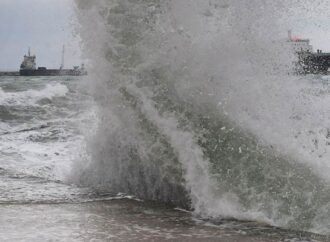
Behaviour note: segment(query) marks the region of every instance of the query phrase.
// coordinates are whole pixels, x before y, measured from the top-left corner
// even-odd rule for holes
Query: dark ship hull
[[[328,74],[330,66],[330,53],[323,53],[319,51],[317,52],[319,53],[301,52],[296,54],[298,54],[298,61],[296,64],[296,69],[298,74]]]
[[[77,70],[73,69],[38,69],[34,70],[20,70],[19,73],[20,76],[80,76],[87,75],[87,71],[78,69]]]

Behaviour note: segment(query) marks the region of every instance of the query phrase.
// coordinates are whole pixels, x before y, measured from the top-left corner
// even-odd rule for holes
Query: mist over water
[[[158,200],[192,209],[201,217],[214,219],[225,217],[263,222],[282,227],[328,234],[330,225],[329,132],[329,81],[326,77],[310,76],[295,76],[291,74],[294,57],[285,41],[285,33],[290,27],[290,16],[305,13],[309,6],[316,15],[325,4],[295,1],[232,1],[120,0],[105,0],[96,2],[76,0],[79,29],[85,54],[90,60],[91,91],[97,104],[98,112],[97,128],[89,138],[87,159],[77,163],[74,170],[74,177],[81,184],[112,192],[124,192],[148,200]]]

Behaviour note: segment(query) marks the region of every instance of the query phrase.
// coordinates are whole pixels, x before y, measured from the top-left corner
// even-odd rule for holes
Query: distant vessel
[[[24,55],[24,58],[22,63],[20,66],[19,75],[24,76],[78,76],[87,75],[87,72],[84,67],[84,64],[81,65],[81,67],[77,66],[74,66],[73,69],[64,69],[64,57],[65,49],[63,45],[62,56],[62,60],[61,65],[59,69],[48,69],[45,67],[36,67],[36,57],[35,55],[31,55],[30,49],[29,47],[28,54],[29,55]]]
[[[328,74],[330,66],[330,53],[325,53],[318,49],[316,52],[313,52],[313,48],[311,44],[309,39],[304,39],[292,36],[292,32],[290,30],[288,33],[288,40],[287,40],[291,47],[293,51],[297,56],[297,60],[295,64],[295,72],[298,74]]]

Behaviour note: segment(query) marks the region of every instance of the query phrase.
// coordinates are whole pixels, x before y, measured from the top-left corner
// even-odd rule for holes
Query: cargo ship
[[[87,72],[84,67],[84,64],[81,65],[81,67],[77,66],[74,66],[73,69],[64,69],[64,57],[65,49],[63,45],[62,58],[62,60],[61,65],[59,69],[48,69],[45,67],[36,67],[36,56],[31,54],[30,47],[27,55],[24,55],[24,57],[23,61],[20,66],[19,75],[22,76],[78,76],[87,75]]]

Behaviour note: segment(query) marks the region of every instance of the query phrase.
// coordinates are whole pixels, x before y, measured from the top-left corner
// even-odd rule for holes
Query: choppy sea
[[[75,161],[85,155],[86,147],[84,130],[93,130],[97,122],[93,100],[88,94],[86,80],[80,77],[0,77],[0,226],[0,241],[143,241],[328,241],[324,236],[280,229],[255,222],[231,220],[207,220],[194,216],[191,212],[158,203],[146,202],[124,194],[106,194],[72,184],[71,179],[72,173],[71,168]]]

